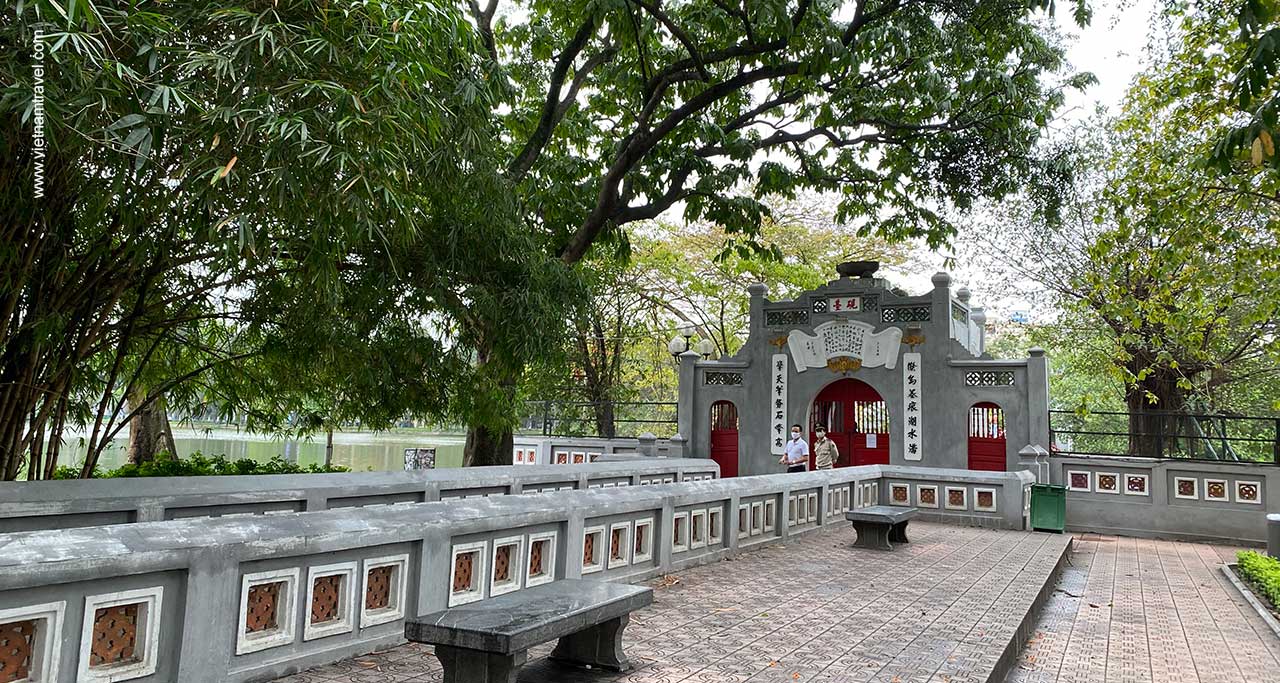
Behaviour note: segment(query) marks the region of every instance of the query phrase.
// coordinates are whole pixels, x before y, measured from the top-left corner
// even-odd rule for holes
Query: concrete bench
[[[409,641],[435,645],[435,652],[443,667],[445,683],[516,683],[518,670],[526,661],[528,648],[556,639],[560,639],[550,659],[577,666],[585,665],[621,672],[631,668],[622,650],[622,633],[629,621],[629,613],[653,603],[652,588],[594,581],[565,579],[407,620],[404,633]]]
[[[906,529],[909,520],[917,514],[917,508],[907,507],[874,506],[845,512],[845,518],[851,522],[857,534],[857,538],[854,546],[882,550],[893,550],[892,543],[907,543]]]

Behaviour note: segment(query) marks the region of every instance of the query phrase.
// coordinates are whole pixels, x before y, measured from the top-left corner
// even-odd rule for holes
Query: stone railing
[[[1067,529],[1109,534],[1240,543],[1259,545],[1267,541],[1266,513],[1280,511],[1280,467],[1270,464],[1195,460],[1102,456],[1055,456],[1038,460],[1047,463],[1051,483],[1067,486]],[[1044,466],[1037,468],[1035,458],[1023,457],[1024,466],[1044,477]]]
[[[450,498],[612,486],[668,483],[719,477],[719,466],[707,459],[640,459],[579,465],[459,468],[405,472],[106,479],[0,483],[0,533],[18,531],[136,523],[184,518],[282,514],[335,508],[427,502]]]
[[[637,438],[620,437],[616,438],[530,436],[519,435],[514,438],[512,465],[552,464],[578,464],[638,457],[681,457],[684,443],[681,438],[669,439],[657,437],[651,434],[644,434]]]
[[[0,627],[27,633],[33,681],[127,681],[202,683],[264,681],[403,641],[403,619],[556,580],[583,577],[632,582],[774,544],[842,521],[843,510],[882,503],[913,501],[936,489],[939,505],[924,511],[936,520],[1022,529],[1029,473],[981,473],[887,466],[867,466],[816,472],[503,496],[235,518],[205,518],[0,534]]]

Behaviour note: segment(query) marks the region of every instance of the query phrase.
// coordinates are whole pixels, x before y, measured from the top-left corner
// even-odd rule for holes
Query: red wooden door
[[[889,423],[887,406],[875,390],[860,380],[845,378],[828,385],[816,396],[811,414],[810,444],[815,440],[811,430],[814,424],[825,424],[828,430],[828,437],[834,441],[840,453],[839,466],[889,463]],[[812,468],[814,459],[811,453],[810,464]]]
[[[969,411],[968,461],[970,470],[1003,471],[1007,470],[1005,422],[1002,409],[994,403],[983,402],[973,405]]]
[[[720,477],[736,477],[738,472],[738,418],[735,405],[728,401],[717,401],[711,405],[711,441],[710,448],[711,458],[720,466]]]

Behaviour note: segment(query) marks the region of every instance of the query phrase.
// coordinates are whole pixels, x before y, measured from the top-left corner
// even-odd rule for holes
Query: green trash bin
[[[1034,484],[1031,488],[1031,500],[1030,523],[1033,530],[1044,531],[1051,531],[1061,533],[1065,531],[1065,519],[1066,487],[1061,485],[1041,484]]]

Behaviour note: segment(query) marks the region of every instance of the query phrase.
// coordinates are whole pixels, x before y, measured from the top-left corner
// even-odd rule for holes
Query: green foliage
[[[347,467],[312,463],[304,466],[285,460],[280,454],[262,462],[247,459],[229,460],[224,456],[206,456],[197,451],[186,458],[176,458],[164,452],[153,460],[138,464],[127,464],[115,469],[104,471],[95,468],[91,476],[95,478],[123,478],[146,477],[243,475],[327,473],[349,472]],[[79,478],[81,474],[80,468],[61,466],[55,472],[54,479],[68,479]]]
[[[458,6],[387,0],[340,4],[302,0],[274,3],[207,0],[161,4],[23,3],[0,23],[0,43],[17,47],[0,56],[1,178],[15,190],[1,212],[0,309],[14,314],[0,324],[0,396],[16,429],[0,429],[0,477],[9,478],[69,426],[84,429],[91,454],[86,469],[139,406],[124,401],[137,393],[177,410],[214,410],[257,431],[298,433],[353,421],[377,429],[409,413],[501,421],[500,387],[475,365],[479,336],[484,333],[488,359],[519,366],[540,338],[515,332],[554,321],[573,288],[572,276],[516,219],[515,201],[496,173],[485,81],[476,69],[474,34]],[[33,35],[45,30],[46,197],[32,195],[35,155],[31,145]],[[512,332],[467,323],[481,318],[510,320]],[[33,469],[51,472],[56,450]]]
[[[1280,119],[1280,93],[1276,86],[1276,77],[1280,72],[1280,20],[1274,0],[1243,0],[1238,3],[1197,5],[1187,13],[1188,23],[1213,25],[1217,30],[1203,32],[1224,48],[1213,59],[1228,58],[1232,70],[1229,85],[1230,99],[1223,103],[1236,115],[1224,118],[1220,126],[1224,129],[1208,157],[1209,162],[1224,176],[1258,176],[1259,182],[1273,184],[1280,179],[1280,157],[1276,153],[1274,140]],[[1230,39],[1229,32],[1238,27],[1239,33],[1235,40]],[[1232,7],[1239,7],[1233,16]]]
[[[1280,224],[1272,179],[1240,164],[1227,177],[1201,163],[1216,145],[1221,126],[1233,116],[1230,105],[1218,97],[1233,75],[1230,21],[1198,7],[1176,9],[1167,52],[1135,78],[1118,116],[1098,115],[1072,130],[1048,153],[1068,171],[1058,191],[1062,220],[1054,220],[1031,192],[994,208],[983,223],[982,250],[990,271],[1008,270],[1012,280],[1034,281],[1062,313],[1061,324],[1078,336],[1080,349],[1066,349],[1069,358],[1089,349],[1096,387],[1122,387],[1127,410],[1183,410],[1190,401],[1199,409],[1261,412],[1280,407],[1271,379],[1280,369]],[[1075,392],[1073,400],[1092,401],[1087,390]]]
[[[1268,600],[1274,610],[1280,611],[1280,560],[1256,551],[1238,551],[1237,556],[1237,569],[1240,575]]]
[[[508,175],[516,184],[529,220],[543,229],[568,261],[577,261],[597,239],[625,247],[624,226],[682,203],[685,221],[714,223],[746,241],[757,240],[767,196],[793,197],[805,190],[834,192],[838,220],[892,238],[923,236],[936,247],[956,231],[940,208],[972,206],[976,200],[1010,194],[1042,171],[1029,152],[1063,100],[1063,90],[1087,84],[1089,77],[1067,73],[1061,46],[1039,26],[1026,3],[976,1],[862,4],[851,18],[833,0],[751,0],[740,6],[707,0],[663,6],[647,3],[567,3],[533,0],[495,17],[473,5],[482,33],[491,28],[494,90],[508,112],[498,118],[510,141]],[[1084,2],[1075,2],[1079,21],[1089,20]]]
[[[1121,411],[1125,410],[1123,381],[1107,370],[1111,364],[1111,343],[1104,332],[1088,325],[1087,320],[1066,311],[1054,324],[1000,324],[987,338],[987,351],[995,358],[1020,358],[1026,356],[1029,348],[1042,347],[1051,360],[1049,377],[1051,409],[1081,411]]]
[[[261,431],[307,431],[352,421],[374,428],[407,413],[458,418],[497,433],[491,455],[507,457],[500,436],[511,425],[525,367],[556,346],[585,299],[587,275],[570,269],[583,258],[630,254],[628,227],[682,205],[686,220],[719,225],[725,268],[773,250],[761,233],[772,217],[764,198],[828,191],[837,220],[865,234],[942,243],[956,231],[947,213],[1048,178],[1031,151],[1068,90],[1090,80],[1067,71],[1061,47],[1033,14],[1055,4],[980,0],[860,3],[851,17],[833,0],[653,3],[520,1],[425,4],[416,0],[129,3],[35,0],[0,19],[0,108],[0,180],[19,189],[0,213],[0,260],[0,311],[0,377],[5,377],[0,476],[11,479],[29,457],[33,471],[52,471],[57,453],[41,458],[39,444],[75,425],[86,429],[90,453],[99,453],[138,407],[123,400],[143,386],[143,403],[164,398],[172,410],[214,408]],[[46,29],[46,198],[31,193],[32,34]],[[735,343],[723,324],[716,341],[727,354]],[[1084,0],[1074,1],[1077,22],[1089,20]]]
[[[666,346],[680,324],[690,324],[696,332],[692,340],[711,339],[715,357],[731,357],[746,341],[751,283],[764,283],[775,300],[787,298],[836,278],[835,265],[854,258],[879,260],[887,268],[901,267],[907,260],[908,246],[857,235],[855,231],[834,223],[831,206],[819,196],[792,201],[773,199],[767,203],[769,215],[760,227],[760,239],[770,248],[754,250],[725,228],[709,224],[675,226],[662,223],[645,224],[634,231],[631,259],[624,264],[610,258],[592,258],[582,264],[593,296],[575,311],[571,331],[557,351],[541,357],[527,369],[522,388],[525,399],[591,402],[675,401],[677,372]],[[661,417],[659,409],[623,408],[629,416],[650,419]],[[593,426],[588,419],[579,426],[584,433],[602,428],[608,421],[598,414]]]
[[[682,226],[661,225],[635,238],[634,266],[644,283],[646,300],[662,315],[652,333],[663,347],[681,321],[694,325],[699,337],[713,340],[717,356],[732,357],[746,340],[750,297],[747,288],[755,282],[767,285],[772,300],[783,300],[837,278],[835,265],[851,259],[879,260],[886,269],[906,264],[909,246],[873,236],[860,236],[856,231],[838,223],[831,206],[822,197],[806,196],[793,201],[771,200],[767,204],[769,216],[759,227],[759,240],[770,247],[759,251],[744,244],[739,234],[722,226],[705,223]]]

